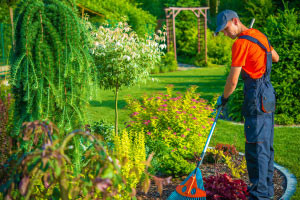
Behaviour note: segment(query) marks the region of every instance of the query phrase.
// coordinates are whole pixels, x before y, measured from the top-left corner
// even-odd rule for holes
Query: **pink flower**
[[[153,116],[152,119],[158,119],[158,117],[157,116]]]
[[[201,127],[204,129],[207,127],[203,126]]]
[[[201,137],[203,135],[199,133],[198,136]]]
[[[186,137],[183,133],[181,136],[181,137],[185,138]]]
[[[157,99],[161,99],[161,97],[156,97]]]
[[[189,116],[194,116],[191,114],[189,114]]]
[[[191,108],[196,108],[196,106],[192,106]]]
[[[180,116],[176,116],[177,120],[179,117]]]
[[[174,150],[174,149],[170,151],[172,152],[176,151]]]
[[[151,135],[151,132],[147,132],[148,135]]]
[[[196,102],[196,100],[194,99],[191,100],[194,102]]]
[[[175,135],[176,135],[176,132],[172,133]]]
[[[164,102],[169,101],[167,99],[163,99],[163,101],[166,101]]]
[[[185,146],[182,148],[187,149],[187,147]]]
[[[190,129],[188,128],[185,130],[190,131]]]
[[[197,118],[195,117],[191,119],[197,120]]]
[[[179,111],[175,111],[179,114],[182,112]]]
[[[163,107],[167,107],[167,104],[162,104],[164,105],[160,105]]]
[[[186,121],[183,121],[183,123],[186,123]]]
[[[168,130],[171,130],[171,127],[168,127]]]
[[[133,112],[131,116],[135,116],[139,114],[138,112],[134,112],[134,114]]]

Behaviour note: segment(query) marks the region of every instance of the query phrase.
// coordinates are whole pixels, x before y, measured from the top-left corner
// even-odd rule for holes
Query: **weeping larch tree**
[[[16,47],[12,57],[12,64],[11,71],[12,77],[11,82],[15,99],[15,113],[14,120],[17,133],[23,122],[28,121],[47,119],[57,124],[60,129],[67,130],[77,128],[85,122],[85,117],[84,110],[88,99],[91,93],[93,78],[93,63],[88,51],[88,44],[83,22],[76,14],[76,8],[73,0],[22,0],[18,5],[16,10],[15,27],[15,39]]]

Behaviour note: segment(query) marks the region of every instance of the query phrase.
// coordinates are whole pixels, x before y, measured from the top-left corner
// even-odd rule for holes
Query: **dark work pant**
[[[251,200],[259,200],[270,199],[274,194],[273,178],[274,166],[274,151],[273,147],[274,127],[274,113],[266,113],[266,114],[255,116],[245,117],[245,133],[246,139],[245,150],[245,154],[247,163],[247,167],[250,181],[252,185],[249,190]]]

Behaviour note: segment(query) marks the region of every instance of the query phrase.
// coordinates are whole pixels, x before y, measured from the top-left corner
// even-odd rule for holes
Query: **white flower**
[[[127,55],[123,56],[124,61],[126,58],[128,62],[129,61],[130,61],[131,58],[128,56]]]
[[[162,49],[165,49],[166,48],[166,44],[162,44],[158,46]]]

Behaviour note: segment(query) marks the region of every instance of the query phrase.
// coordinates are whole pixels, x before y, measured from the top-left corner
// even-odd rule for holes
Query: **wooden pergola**
[[[168,51],[170,51],[170,46],[171,42],[173,43],[175,58],[177,61],[176,44],[176,38],[175,23],[175,19],[178,14],[183,10],[189,10],[193,12],[196,16],[197,17],[198,31],[198,53],[200,53],[201,47],[201,43],[200,26],[201,28],[200,21],[201,14],[204,18],[204,32],[205,52],[205,61],[207,64],[207,11],[210,7],[168,7],[170,8],[165,8],[166,17],[167,39],[167,43]],[[172,24],[171,28],[170,26],[170,19],[172,23]]]
[[[82,19],[84,16],[84,12],[87,11],[96,15],[97,15],[101,17],[106,17],[104,15],[99,13],[84,6],[80,4],[77,4],[78,7],[81,8],[81,13],[82,17],[81,15]]]

